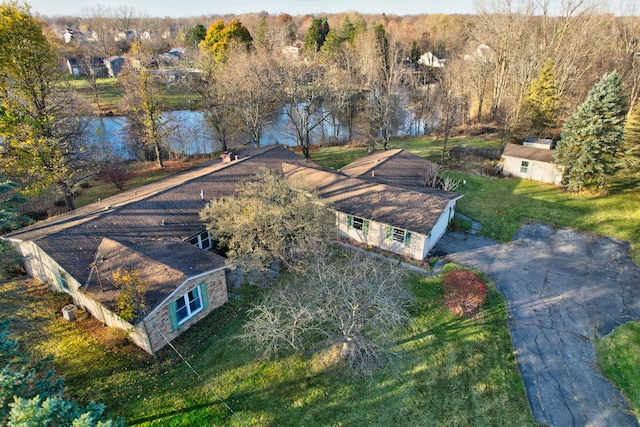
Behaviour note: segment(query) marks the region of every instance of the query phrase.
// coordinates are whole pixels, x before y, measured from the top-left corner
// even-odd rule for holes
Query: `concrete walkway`
[[[536,422],[552,426],[639,426],[637,418],[627,412],[628,405],[624,398],[599,372],[596,365],[594,338],[606,335],[619,325],[640,318],[640,267],[630,259],[628,244],[613,239],[542,224],[532,224],[521,227],[510,244],[500,244],[484,238],[460,233],[446,233],[435,249],[448,260],[480,270],[488,275],[508,301],[509,325],[519,367]]]

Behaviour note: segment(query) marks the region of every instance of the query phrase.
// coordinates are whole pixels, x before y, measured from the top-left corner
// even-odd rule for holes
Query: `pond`
[[[165,143],[166,149],[179,155],[209,154],[222,151],[221,145],[213,135],[206,121],[204,112],[199,111],[180,110],[163,113],[163,117],[172,130],[170,136]],[[127,145],[126,130],[127,118],[120,116],[108,116],[92,119],[90,126],[94,130],[99,139],[107,143],[118,157],[127,158],[134,158],[133,154]],[[283,108],[265,128],[260,142],[261,146],[279,143],[291,146],[296,146],[296,140],[289,128],[289,120]],[[314,130],[314,141],[320,141],[324,138],[330,138],[333,134],[333,127],[329,122],[325,122],[323,127],[319,127]],[[408,113],[405,115],[405,127],[397,135],[421,133],[424,128],[415,124]],[[250,143],[250,139],[246,136],[236,136],[234,140],[229,143],[230,148]]]

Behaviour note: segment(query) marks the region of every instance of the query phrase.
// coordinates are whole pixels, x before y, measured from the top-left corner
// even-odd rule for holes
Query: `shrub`
[[[120,290],[116,298],[118,315],[127,321],[134,322],[144,311],[146,303],[144,294],[146,290],[147,286],[139,277],[139,273],[137,270],[131,271],[118,269],[113,275],[113,281],[115,286]]]
[[[116,165],[111,165],[103,170],[100,174],[99,177],[102,181],[111,183],[115,185],[119,190],[122,190],[127,181],[133,178],[135,174],[124,169]]]
[[[442,286],[446,305],[450,312],[458,316],[473,316],[484,303],[487,297],[487,287],[482,278],[470,271],[464,270],[452,270],[445,273],[442,278]]]

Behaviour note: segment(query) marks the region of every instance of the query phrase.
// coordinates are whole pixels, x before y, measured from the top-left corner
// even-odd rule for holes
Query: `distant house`
[[[513,176],[559,185],[562,178],[562,169],[554,163],[554,151],[550,148],[540,148],[537,146],[528,146],[513,144],[507,144],[501,156],[502,168],[503,175]],[[540,146],[545,146],[541,142]]]
[[[440,68],[445,66],[447,59],[449,55],[447,51],[430,51],[420,56],[418,63],[424,65],[428,67]]]
[[[117,77],[120,72],[124,66],[125,58],[121,56],[112,56],[104,59],[104,64],[107,70],[108,75],[111,77]]]
[[[290,45],[291,46],[286,46],[282,48],[281,52],[284,57],[292,60],[299,59],[301,55],[300,52],[301,49],[300,46]]]
[[[75,77],[86,75],[91,75],[99,77],[104,77],[108,75],[108,71],[103,58],[97,57],[92,57],[85,60],[80,60],[77,58],[71,57],[66,59],[66,66],[70,74]]]

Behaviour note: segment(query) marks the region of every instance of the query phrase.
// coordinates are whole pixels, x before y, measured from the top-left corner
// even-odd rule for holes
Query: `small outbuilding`
[[[552,184],[556,185],[560,185],[562,178],[562,168],[555,164],[554,159],[554,151],[550,148],[539,148],[539,146],[527,146],[515,144],[507,144],[501,156],[502,169],[502,173],[507,176],[513,176]]]

